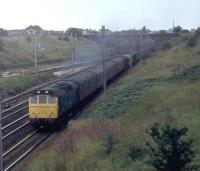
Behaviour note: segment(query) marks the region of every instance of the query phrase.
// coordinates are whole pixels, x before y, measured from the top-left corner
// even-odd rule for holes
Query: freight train
[[[64,77],[55,83],[36,90],[34,92],[29,99],[29,118],[31,123],[36,127],[42,127],[51,125],[55,125],[60,118],[67,115],[69,111],[73,108],[75,108],[82,102],[97,91],[102,88],[103,84],[103,75],[102,64],[96,67],[76,74],[70,77]],[[120,57],[116,57],[113,59],[106,61],[105,68],[106,81],[107,83],[114,79],[118,75],[129,68],[130,65],[135,65],[138,61],[138,55],[133,55],[132,57],[124,56]]]

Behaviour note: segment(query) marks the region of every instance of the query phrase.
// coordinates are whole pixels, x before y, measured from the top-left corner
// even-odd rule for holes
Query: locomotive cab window
[[[37,96],[32,96],[31,98],[31,102],[32,104],[36,104],[37,102]]]
[[[47,102],[47,96],[45,95],[40,95],[39,98],[39,103],[42,104],[46,104]]]
[[[55,104],[56,102],[56,98],[51,96],[49,96],[48,99],[48,103],[51,104]]]

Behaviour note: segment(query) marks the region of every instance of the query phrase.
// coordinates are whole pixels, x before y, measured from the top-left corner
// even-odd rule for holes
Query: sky
[[[38,25],[47,30],[65,30],[70,27],[89,28],[99,30],[103,24],[105,27],[114,31],[119,30],[131,29],[134,28],[139,29],[145,25],[148,29],[155,30],[167,29],[172,28],[174,18],[175,24],[187,29],[195,28],[200,26],[200,18],[199,20],[200,12],[200,0],[0,0],[1,7],[0,14],[0,28],[9,29],[23,29],[30,25]]]

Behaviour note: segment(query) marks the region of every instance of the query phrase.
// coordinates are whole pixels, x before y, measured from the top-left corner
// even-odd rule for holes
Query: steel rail
[[[2,137],[2,140],[6,139],[8,137],[16,132],[31,122],[29,121],[28,121],[16,129],[10,132],[6,135]]]
[[[34,86],[36,87],[29,89],[31,90],[28,90],[25,92],[19,94],[15,96],[8,98],[10,99],[4,99],[6,100],[2,101],[3,105],[5,102],[5,104],[12,103],[8,101],[15,100],[20,98],[22,99],[24,98],[36,89],[41,88],[45,86],[53,83],[61,79],[62,77],[61,75],[61,78],[58,78],[54,80],[50,81],[46,83],[44,83],[38,86]],[[22,103],[16,105],[4,110],[2,113],[7,112],[12,109],[26,102],[27,101],[23,101]],[[80,72],[84,70],[85,69],[81,70],[77,72],[76,72],[68,75],[70,76]],[[91,65],[86,65],[89,66]],[[86,69],[88,69],[87,67]]]
[[[7,109],[3,111],[2,110],[2,115],[7,112],[8,112],[13,109],[27,102],[27,101],[28,100],[24,101],[18,104]]]
[[[19,162],[27,155],[32,151],[43,142],[51,135],[49,133],[47,136],[42,139],[37,143],[35,144],[24,153],[19,157],[12,163],[6,168],[5,167],[4,171],[7,171],[14,167],[18,162]]]
[[[28,105],[25,106],[9,114],[4,117],[2,117],[2,121],[3,120],[13,115],[14,115],[20,111],[28,107]],[[28,101],[27,100],[27,102],[28,102]]]
[[[9,103],[9,101],[11,101],[17,99],[21,96],[26,95],[26,94],[31,92],[32,91],[33,91],[38,88],[40,88],[56,81],[60,79],[58,77],[58,79],[50,81],[49,83],[44,83],[39,86],[35,86],[35,87],[30,89],[30,90],[25,91],[27,92],[23,92],[15,96],[13,96],[3,100],[2,103],[3,105]],[[80,63],[76,63],[71,65],[67,65],[63,67],[65,70],[65,67],[73,67],[73,65],[76,69],[76,67],[85,66],[90,66],[91,64],[87,62],[82,62]],[[96,61],[97,63],[102,61],[100,60]],[[112,57],[108,57],[110,58],[106,58],[108,59],[111,59]],[[113,54],[113,58],[115,56],[116,56],[118,55],[114,55]],[[76,66],[79,65],[81,66]],[[67,68],[70,69],[72,68]],[[95,65],[97,65],[96,63]]]
[[[53,80],[48,83],[43,83],[42,85],[34,87],[35,88],[32,88],[29,90],[25,92],[23,92],[17,95],[6,99],[2,101],[2,103],[3,105],[9,103],[9,101],[11,101],[17,99],[21,96],[26,95],[26,94],[31,92],[32,91],[33,91],[37,88],[41,88],[41,87],[49,84],[54,82],[58,80],[58,79],[54,80]],[[78,64],[79,65],[87,65],[85,66],[90,65],[88,63],[84,62],[82,63],[76,63],[71,65],[67,65],[62,68],[65,69],[66,68],[67,69],[67,67],[74,67],[76,68]],[[56,69],[61,69],[59,67],[57,68],[53,68]],[[68,68],[69,69],[71,68]]]
[[[28,116],[28,114],[25,114],[25,115],[14,121],[3,127],[2,130],[3,130],[9,127],[17,122],[18,122]]]
[[[33,132],[27,136],[22,140],[8,150],[4,153],[3,154],[2,156],[4,157],[15,149],[23,143],[28,139],[30,138],[38,132],[37,130]]]

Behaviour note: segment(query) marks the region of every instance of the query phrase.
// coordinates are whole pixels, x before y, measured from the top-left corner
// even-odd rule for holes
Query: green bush
[[[148,130],[148,134],[151,136],[154,143],[151,144],[147,143],[148,148],[152,155],[151,159],[149,162],[152,166],[161,171],[180,171],[184,169],[193,161],[195,157],[195,153],[193,149],[193,142],[190,140],[184,139],[188,132],[188,128],[178,128],[172,127],[169,125],[161,126],[157,123],[156,123]]]
[[[31,36],[29,35],[25,37],[26,41],[31,42]]]
[[[152,55],[150,53],[146,52],[145,52],[141,54],[141,59],[143,60],[148,58]]]
[[[2,51],[3,50],[4,44],[2,40],[0,38],[0,51]]]
[[[0,81],[0,93],[2,97],[2,98],[6,98],[6,97],[15,95],[22,92],[27,89],[40,83],[52,77],[52,75],[50,74],[40,74],[38,78],[32,75],[18,76],[7,78],[1,78]]]
[[[132,145],[129,150],[129,155],[130,157],[133,161],[138,160],[144,159],[143,158],[145,153],[144,150],[139,147],[135,145]]]
[[[112,152],[115,142],[114,137],[112,133],[107,133],[104,138],[104,143],[105,151],[107,155],[110,155],[111,151]]]
[[[172,47],[171,43],[167,42],[162,45],[162,50],[168,50],[172,48]]]
[[[154,47],[150,47],[149,50],[150,53],[155,53],[156,52],[156,48]]]
[[[180,33],[182,31],[182,27],[180,26],[178,26],[174,28],[174,32],[176,33]]]
[[[195,36],[196,38],[200,38],[200,27],[196,29],[198,30],[195,31]]]
[[[197,46],[197,39],[193,36],[189,38],[186,44],[187,47],[193,47]]]

